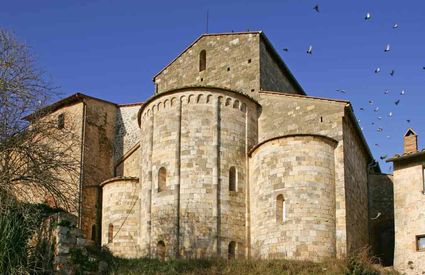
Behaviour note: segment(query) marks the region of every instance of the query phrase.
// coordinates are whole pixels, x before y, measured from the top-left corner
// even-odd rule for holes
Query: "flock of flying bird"
[[[378,107],[373,100],[369,100],[368,103],[373,110],[378,116],[376,117],[380,122],[383,118],[383,115],[379,115],[380,111],[379,105]],[[394,107],[398,107],[401,101],[400,97],[405,95],[407,91],[402,90],[399,95],[401,96],[394,101]],[[376,127],[376,132],[383,135],[384,130],[382,127],[378,126],[376,122],[371,122],[371,126]],[[309,45],[306,52],[309,56],[313,54],[313,46]],[[369,11],[365,15],[364,20],[368,21],[373,17]],[[385,53],[389,53],[391,49],[390,44],[386,44],[384,50]],[[316,5],[312,8],[318,13],[320,13],[320,9],[319,5]],[[347,91],[343,89],[337,89],[336,91],[343,94],[347,94]],[[379,74],[381,72],[381,68],[377,67],[374,71],[375,74]],[[389,73],[392,78],[395,74],[395,71],[393,68]],[[393,113],[392,111],[385,115],[389,118],[393,117]],[[391,27],[394,29],[398,29],[399,25],[396,23]],[[387,155],[381,155],[379,159],[383,160],[387,158]],[[385,89],[384,95],[389,95],[390,91]],[[362,107],[358,109],[365,112],[366,108]],[[289,49],[288,48],[284,48],[283,51],[288,53]],[[406,119],[407,124],[412,121],[410,119]],[[385,138],[389,139],[391,138],[388,134]],[[379,144],[375,144],[376,147],[379,147]],[[425,71],[425,66],[421,68]],[[362,132],[364,127],[361,127]],[[360,120],[357,121],[360,123]]]

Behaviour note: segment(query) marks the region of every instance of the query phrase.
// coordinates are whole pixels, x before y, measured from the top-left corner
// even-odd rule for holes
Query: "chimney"
[[[409,128],[404,136],[404,152],[405,154],[410,153],[414,153],[418,151],[417,139],[417,135],[415,131],[411,128]]]

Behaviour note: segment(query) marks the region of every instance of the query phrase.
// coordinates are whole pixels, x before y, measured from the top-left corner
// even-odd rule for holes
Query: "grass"
[[[305,261],[277,260],[235,260],[229,261],[222,259],[175,260],[171,260],[163,262],[156,259],[130,259],[114,258],[112,265],[112,270],[110,274],[200,274],[256,274],[260,275],[267,274],[324,274],[328,275],[337,274],[370,275],[379,274],[399,274],[394,271],[373,264],[369,259],[365,260],[362,256],[357,256],[347,261],[339,260],[331,260],[320,263]]]
[[[47,270],[51,270],[51,264],[53,255],[51,247],[47,240],[41,239],[34,240],[34,244],[30,247],[29,241],[34,235],[44,219],[52,213],[59,211],[58,209],[52,209],[44,205],[35,205],[20,203],[12,197],[0,192],[0,274],[42,274]]]

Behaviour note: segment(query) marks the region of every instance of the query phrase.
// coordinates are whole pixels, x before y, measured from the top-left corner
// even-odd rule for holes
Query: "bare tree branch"
[[[68,128],[58,129],[56,120],[37,111],[41,110],[55,95],[55,91],[44,78],[42,72],[36,69],[35,63],[26,46],[18,42],[12,34],[0,28],[0,192],[13,195],[20,199],[31,201],[46,198],[53,199],[54,203],[71,211],[75,210],[78,190],[78,179],[79,159],[75,152],[75,148],[79,148],[79,140],[74,129]],[[36,112],[40,115],[32,119],[30,123],[22,118]]]

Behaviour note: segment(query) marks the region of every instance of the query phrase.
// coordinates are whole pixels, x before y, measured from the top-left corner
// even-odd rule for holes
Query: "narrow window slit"
[[[202,50],[199,55],[199,70],[200,72],[205,70],[206,68],[206,51],[204,50]]]

